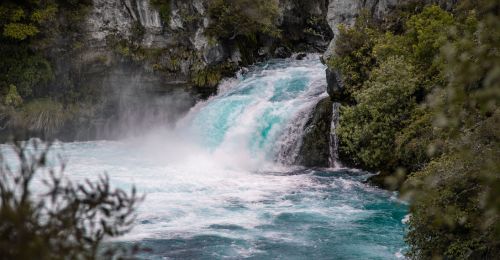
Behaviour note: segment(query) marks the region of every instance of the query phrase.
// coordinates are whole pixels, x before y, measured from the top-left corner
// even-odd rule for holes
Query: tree
[[[50,166],[49,159],[49,152],[51,145],[35,141],[17,142],[10,145],[15,158],[2,157],[0,163],[0,250],[1,254],[0,259],[94,259],[100,256],[111,257],[126,257],[138,249],[136,247],[130,250],[113,245],[104,243],[106,239],[123,235],[129,231],[134,220],[136,207],[141,198],[138,197],[134,187],[129,194],[120,189],[112,189],[107,175],[102,176],[95,182],[73,183],[64,176],[64,163],[57,169]]]
[[[450,259],[496,259],[500,254],[500,163],[498,159],[500,155],[500,111],[498,104],[500,97],[500,42],[499,17],[500,4],[493,0],[482,0],[476,5],[474,10],[466,10],[460,24],[450,30],[450,38],[442,48],[442,55],[445,62],[444,69],[448,84],[441,87],[431,100],[432,107],[436,112],[436,123],[447,136],[447,146],[443,155],[434,160],[421,170],[412,174],[403,189],[405,196],[411,200],[411,214],[406,239],[409,245],[408,256],[418,259],[443,258]]]
[[[392,57],[373,70],[369,78],[365,83],[362,90],[354,93],[357,106],[341,106],[341,122],[338,131],[341,142],[340,151],[346,158],[350,158],[357,164],[370,169],[391,169],[395,163],[394,153],[395,145],[394,140],[396,135],[407,123],[416,104],[413,96],[416,89],[418,78],[414,77],[416,73],[413,66],[400,57]]]

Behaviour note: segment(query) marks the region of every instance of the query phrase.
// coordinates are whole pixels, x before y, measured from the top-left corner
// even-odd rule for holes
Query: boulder
[[[277,47],[274,52],[274,56],[278,58],[285,58],[290,57],[292,53],[291,53],[289,49],[285,47]]]
[[[333,103],[329,97],[326,97],[319,102],[314,109],[310,118],[306,124],[301,147],[300,147],[298,156],[296,160],[296,164],[307,167],[329,167],[330,149],[330,132],[332,116],[332,111]]]

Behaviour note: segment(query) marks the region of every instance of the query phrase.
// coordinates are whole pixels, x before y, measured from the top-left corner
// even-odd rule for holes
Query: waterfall
[[[279,163],[285,165],[291,165],[295,163],[302,145],[303,138],[304,132],[306,128],[306,124],[309,118],[313,108],[313,106],[305,109],[298,113],[295,120],[292,121],[286,128],[280,139],[277,144],[278,150],[275,160]]]
[[[318,55],[312,55],[304,60],[273,60],[251,68],[250,72],[233,81],[228,87],[225,83],[223,90],[219,94],[196,106],[192,110],[181,124],[179,131],[187,134],[198,143],[215,155],[240,165],[245,164],[261,169],[263,165],[274,165],[278,163],[284,165],[290,165],[295,161],[303,134],[304,128],[312,110],[321,98],[325,97],[325,85],[324,66],[320,61]]]
[[[336,102],[334,102],[332,108],[332,116],[330,134],[330,154],[329,163],[330,167],[335,168],[339,168],[343,167],[339,159],[338,150],[339,143],[337,134],[336,133],[336,129],[338,125],[339,115],[339,111],[340,103]]]

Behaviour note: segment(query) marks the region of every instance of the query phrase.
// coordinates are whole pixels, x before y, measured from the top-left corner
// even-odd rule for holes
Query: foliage
[[[275,37],[280,35],[275,23],[278,15],[278,1],[274,0],[211,0],[209,4],[208,13],[211,20],[206,32],[209,36],[222,39],[234,39],[238,36],[243,36],[247,38],[254,38],[259,34],[269,35]]]
[[[11,144],[13,158],[2,158],[0,168],[0,250],[2,254],[2,259],[94,259],[98,257],[124,257],[133,252],[127,252],[115,246],[107,245],[103,243],[105,239],[122,235],[128,232],[134,220],[136,207],[139,200],[133,187],[130,194],[122,190],[111,188],[108,177],[104,176],[95,181],[87,181],[83,183],[73,183],[64,176],[64,164],[58,169],[49,166],[49,144],[43,144],[37,141]]]
[[[54,73],[51,62],[45,57],[46,49],[52,46],[53,40],[62,32],[67,32],[73,27],[78,27],[75,23],[84,15],[87,7],[91,4],[91,0],[53,0],[37,1],[3,1],[0,5],[0,57],[0,93],[3,104],[19,110],[15,113],[9,108],[2,108],[2,116],[22,114],[22,106],[31,102],[21,102],[39,98],[44,98],[48,95],[59,96],[64,93],[48,93],[48,84],[54,80]],[[14,122],[14,118],[8,121]],[[59,22],[64,19],[64,23]],[[29,110],[29,107],[23,110]]]
[[[0,54],[2,58],[0,62],[0,71],[3,71],[0,75],[0,86],[4,93],[10,88],[10,85],[15,85],[19,94],[24,98],[32,96],[36,88],[48,82],[53,79],[53,74],[51,66],[47,60],[42,56],[35,53],[25,46],[10,45],[4,44],[0,50]]]
[[[355,24],[352,28],[341,25],[339,27],[339,35],[336,40],[335,53],[328,61],[328,66],[340,72],[341,75],[344,82],[347,87],[346,94],[349,95],[359,89],[369,76],[370,70],[373,66],[375,62],[372,52],[378,33],[373,26],[368,14],[365,10],[357,19]]]
[[[36,34],[40,31],[35,26],[27,24],[17,23],[11,23],[4,26],[3,36],[8,37],[18,40],[23,40],[31,36],[37,35]]]
[[[500,139],[498,133],[500,118],[498,103],[500,99],[500,22],[498,1],[483,0],[479,1],[462,1],[453,11],[446,11],[434,5],[428,5],[421,8],[404,8],[395,12],[399,17],[390,17],[387,24],[383,21],[367,23],[363,15],[353,28],[340,28],[336,53],[327,64],[340,72],[353,100],[345,103],[340,112],[340,151],[343,158],[351,159],[355,165],[380,170],[390,177],[385,178],[385,185],[400,184],[410,175],[403,188],[403,193],[410,202],[411,215],[406,238],[409,245],[408,257],[418,259],[489,259],[500,255],[500,211],[498,197],[500,193],[500,176],[498,159],[500,155]]]
[[[403,168],[408,172],[412,172],[421,169],[429,162],[432,157],[435,157],[441,154],[445,145],[442,131],[434,125],[434,119],[435,115],[429,107],[425,106],[420,106],[415,109],[408,123],[395,137],[395,147],[394,155],[398,160],[397,166]]]
[[[377,169],[389,172],[401,166],[411,170],[421,168],[434,154],[430,155],[426,146],[431,144],[439,134],[432,129],[433,111],[424,107],[425,96],[438,85],[443,84],[443,74],[438,70],[444,65],[443,60],[436,56],[447,38],[444,29],[455,23],[452,15],[436,6],[431,5],[423,8],[421,12],[405,16],[404,28],[401,32],[383,31],[384,26],[369,19],[366,12],[361,15],[352,28],[340,27],[340,34],[337,41],[335,54],[328,62],[333,69],[340,71],[346,90],[351,106],[343,107],[340,114],[340,151],[343,157],[351,159],[354,164],[371,169]],[[392,73],[393,77],[379,77],[384,73]],[[371,73],[378,73],[374,77]]]
[[[22,104],[23,101],[20,95],[18,94],[16,86],[11,84],[9,87],[9,90],[7,94],[5,95],[4,102],[5,105],[10,106],[16,107]]]
[[[59,131],[64,124],[71,116],[69,112],[65,109],[61,103],[48,99],[37,99],[27,103],[19,109],[15,110],[8,110],[4,112],[8,114],[2,116],[9,118],[6,126],[17,127],[44,134],[49,136]]]
[[[394,153],[395,145],[393,141],[398,131],[408,123],[416,104],[413,96],[416,89],[418,78],[413,78],[416,70],[401,57],[396,56],[389,59],[373,70],[369,78],[364,85],[362,90],[354,94],[357,105],[352,107],[344,106],[341,111],[341,122],[337,133],[342,141],[341,151],[347,158],[351,158],[371,169],[377,169],[394,166],[395,162]]]
[[[500,53],[497,49],[500,45],[499,28],[500,18],[497,12],[500,6],[490,1],[482,1],[477,11],[466,12],[459,25],[451,29],[451,38],[441,51],[447,65],[443,68],[449,83],[443,87],[443,93],[439,99],[431,99],[432,105],[436,110],[436,123],[448,137],[449,143],[444,155],[433,161],[426,167],[412,176],[405,186],[406,195],[412,200],[412,205],[407,240],[410,245],[409,256],[419,258],[442,257],[457,259],[488,259],[500,255],[500,201],[498,200],[500,192],[500,165],[498,161],[500,154],[500,138],[498,130],[500,126],[500,110],[497,105],[500,98]],[[455,28],[467,28],[462,31]]]
[[[406,196],[411,197],[411,217],[408,224],[409,228],[406,239],[410,247],[408,256],[419,259],[445,257],[451,259],[492,259],[500,254],[500,203],[498,195],[500,194],[500,164],[498,160],[500,153],[499,145],[500,137],[498,130],[500,126],[500,110],[495,115],[481,122],[472,132],[461,138],[453,141],[454,150],[433,161],[420,171],[416,173],[407,181],[405,186]]]
[[[454,24],[454,20],[452,14],[443,10],[438,5],[431,5],[431,6],[424,8],[421,13],[410,17],[406,24],[406,28],[405,37],[409,38],[408,42],[412,42],[411,49],[411,53],[414,57],[414,60],[423,67],[433,63],[434,60],[447,39],[446,36],[447,31],[442,28],[448,28]]]

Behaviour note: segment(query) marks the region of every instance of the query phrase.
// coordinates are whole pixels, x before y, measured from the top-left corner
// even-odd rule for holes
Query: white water
[[[254,68],[252,72],[242,77],[228,81],[224,83],[219,94],[205,102],[197,105],[179,125],[178,130],[183,131],[188,137],[209,150],[219,163],[227,166],[228,161],[234,167],[250,170],[263,170],[268,167],[275,167],[275,161],[285,164],[289,164],[294,161],[298,151],[304,127],[311,111],[319,99],[326,96],[326,82],[324,74],[325,67],[319,61],[319,56],[310,56],[308,60],[284,62],[271,62],[263,66]]]
[[[336,102],[332,104],[332,117],[330,131],[330,151],[329,166],[336,169],[339,169],[343,167],[341,162],[340,162],[338,150],[339,144],[337,133],[336,134],[339,118],[339,112],[340,104]]]
[[[134,185],[147,197],[138,210],[138,221],[132,232],[120,240],[125,241],[136,241],[152,248],[153,252],[142,256],[149,259],[239,259],[243,258],[264,259],[389,259],[401,255],[403,227],[402,221],[407,209],[389,194],[360,182],[367,177],[364,172],[301,169],[287,165],[296,155],[303,127],[310,111],[324,94],[324,68],[317,56],[305,61],[274,61],[252,69],[251,73],[224,83],[220,94],[196,106],[178,125],[175,130],[152,130],[139,138],[115,142],[104,141],[60,144],[55,146],[55,152],[62,154],[68,159],[67,173],[73,180],[96,179],[99,174],[107,171],[115,187],[127,189]]]

